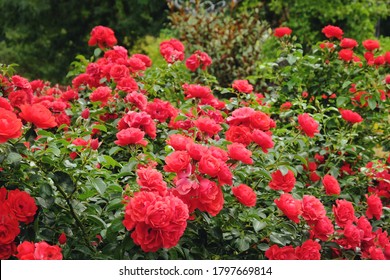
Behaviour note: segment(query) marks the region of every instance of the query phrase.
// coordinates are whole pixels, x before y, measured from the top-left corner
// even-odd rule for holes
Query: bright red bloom
[[[327,195],[339,195],[341,190],[338,182],[337,179],[332,176],[327,174],[328,175],[325,175],[322,181],[324,187]]]
[[[252,141],[252,136],[250,128],[241,125],[239,126],[235,126],[233,125],[227,130],[225,134],[226,140],[236,143],[240,143],[246,146],[250,144]]]
[[[178,60],[183,61],[184,59],[184,52],[185,48],[183,44],[178,40],[176,39],[171,39],[169,40],[163,41],[160,45],[160,52],[161,54],[168,63],[173,63]]]
[[[374,51],[372,50],[378,49],[380,48],[380,44],[379,41],[375,40],[368,39],[368,40],[363,41],[362,44],[365,49],[369,51]]]
[[[296,248],[296,252],[298,259],[303,260],[320,260],[321,258],[320,249],[321,251],[321,245],[317,242],[310,239],[304,242],[301,246]]]
[[[117,89],[128,93],[131,94],[135,91],[138,90],[138,85],[136,81],[131,77],[125,77],[121,79],[120,79],[117,84]],[[134,103],[133,101],[127,100],[129,102]]]
[[[280,28],[275,28],[274,32],[274,36],[280,38],[284,36],[287,36],[291,34],[292,32],[292,30],[288,27],[278,27]]]
[[[34,198],[30,196],[27,192],[18,190],[20,189],[16,189],[8,192],[8,197],[6,202],[10,211],[16,218],[19,222],[23,222],[27,224],[32,222],[34,220],[34,216],[38,208],[37,207]]]
[[[0,245],[3,244],[8,244],[14,241],[14,240],[19,233],[20,233],[19,224],[15,217],[9,212],[7,213],[8,212],[4,213],[0,213]]]
[[[294,249],[291,245],[280,248],[278,245],[274,244],[265,252],[265,256],[270,260],[297,260],[298,258],[296,254],[295,247]]]
[[[355,221],[356,219],[354,211],[354,208],[351,202],[344,200],[336,200],[336,205],[337,206],[333,205],[333,211],[337,225],[343,228],[344,227],[349,223]]]
[[[257,200],[256,194],[251,187],[248,186],[244,184],[239,184],[241,185],[232,188],[232,191],[234,195],[240,203],[248,207],[252,207],[256,205],[256,198]]]
[[[212,216],[216,216],[222,209],[224,204],[224,198],[223,193],[220,187],[214,182],[207,179],[202,178],[199,180],[199,184],[198,195],[199,195],[198,202],[198,206],[199,210],[207,212]]]
[[[163,178],[162,174],[157,170],[151,167],[147,167],[145,168],[141,168],[137,170],[137,184],[141,186],[141,191],[155,192],[158,193],[163,196],[167,194],[167,185]]]
[[[15,254],[16,250],[16,246],[14,242],[7,244],[0,244],[0,260],[4,260],[8,259]]]
[[[327,25],[322,29],[322,33],[328,38],[332,38],[334,37],[340,40],[341,39],[343,34],[343,30],[337,26]]]
[[[110,88],[106,86],[102,86],[93,91],[89,97],[92,102],[101,102],[102,107],[103,106],[111,99],[112,99],[112,95],[111,92],[112,92],[111,88]]]
[[[128,128],[138,128],[145,132],[147,135],[153,139],[155,139],[156,135],[156,125],[150,115],[144,112],[139,112],[129,111],[127,114],[120,119],[117,126],[119,130],[122,130]]]
[[[296,181],[294,174],[291,170],[288,170],[288,171],[284,176],[280,170],[277,170],[271,174],[272,179],[269,184],[269,187],[274,190],[281,190],[286,193],[291,191],[294,188]]]
[[[243,93],[248,93],[248,94],[252,92],[253,90],[253,86],[246,80],[235,80],[232,85],[233,89],[235,89],[240,92]]]
[[[350,110],[341,110],[341,114],[342,118],[348,122],[353,123],[358,123],[363,121],[363,118],[357,113]]]
[[[306,135],[312,138],[315,134],[319,132],[318,127],[319,126],[318,122],[313,119],[309,114],[305,113],[298,116],[299,129],[303,131]]]
[[[67,240],[67,237],[65,233],[63,232],[62,232],[59,237],[58,240],[59,244],[63,245],[66,244]]]
[[[128,77],[129,75],[129,69],[125,65],[119,64],[114,64],[111,68],[109,73],[111,78],[117,83],[118,82],[124,78]]]
[[[191,159],[189,154],[185,151],[175,151],[169,155],[165,158],[165,161],[166,165],[164,166],[164,170],[168,172],[173,172],[177,173],[181,171],[186,170],[189,164]]]
[[[195,160],[199,161],[202,157],[207,151],[208,149],[207,147],[200,144],[194,143],[188,143],[186,147],[186,149],[191,158]]]
[[[33,242],[23,241],[25,242],[23,242],[17,246],[17,253],[15,256],[20,260],[35,260],[34,252],[35,250],[35,246]]]
[[[372,219],[374,216],[376,220],[380,220],[382,213],[383,210],[382,209],[383,207],[381,199],[375,194],[371,194],[373,195],[366,195],[368,208],[367,207],[366,214],[366,215],[368,219]]]
[[[209,153],[205,153],[201,158],[198,165],[199,169],[199,172],[206,174],[212,177],[216,177],[218,174],[220,169],[221,163],[222,163],[220,159],[216,158],[212,155]]]
[[[92,30],[90,34],[91,36],[88,42],[88,45],[91,46],[97,45],[102,49],[108,48],[112,47],[117,44],[117,40],[112,29],[102,26],[97,26],[92,29]]]
[[[20,119],[12,112],[3,108],[0,108],[0,143],[3,143],[9,140],[9,139],[18,138],[21,136],[22,132],[22,123]]]
[[[234,143],[232,144],[227,146],[229,154],[229,156],[233,159],[240,161],[241,161],[246,164],[253,164],[253,161],[251,157],[252,156],[252,152],[250,150],[246,149],[244,145],[239,143]]]
[[[188,58],[187,57],[186,64],[185,62],[187,68],[192,71],[196,71],[200,66],[202,70],[204,70],[212,63],[212,59],[209,57],[207,53],[197,50],[197,51]]]
[[[147,141],[143,139],[145,134],[144,132],[137,128],[129,128],[119,131],[116,135],[116,136],[118,140],[114,141],[114,143],[120,146],[125,146],[133,144],[138,144],[144,146],[145,146],[149,143]]]
[[[152,119],[156,119],[161,122],[165,122],[168,118],[175,116],[176,111],[174,107],[167,101],[163,101],[159,99],[154,99],[153,102],[150,102],[147,104],[146,111],[152,118]]]
[[[282,111],[286,111],[288,110],[292,107],[292,103],[290,102],[286,102],[284,103],[280,106],[280,110]]]
[[[323,241],[327,241],[330,235],[334,233],[334,227],[331,220],[327,217],[325,216],[316,221],[311,225],[311,229],[310,234],[311,234],[311,238],[317,238]]]
[[[20,106],[21,112],[19,116],[28,122],[29,122],[33,123],[36,127],[40,128],[45,129],[51,128],[57,126],[57,124],[53,115],[51,111],[44,106],[40,104],[35,104],[31,105],[22,105]]]
[[[264,153],[268,153],[268,149],[270,149],[274,147],[274,143],[272,140],[272,136],[265,132],[257,129],[255,129],[252,134],[253,141],[261,147]]]
[[[301,201],[297,199],[294,198],[291,194],[287,193],[283,193],[279,198],[280,199],[275,199],[274,202],[279,209],[291,220],[296,223],[299,223],[299,217],[302,213],[301,206]]]
[[[174,150],[179,151],[183,151],[187,150],[187,145],[193,143],[193,140],[190,138],[181,134],[171,134],[166,141],[168,145],[170,145]]]
[[[6,98],[2,97],[0,97],[0,108],[10,111],[13,111],[14,109]]]
[[[259,129],[264,131],[268,131],[272,126],[273,128],[273,120],[266,114],[260,111],[255,111],[250,117],[250,125],[252,128]]]
[[[354,52],[350,49],[344,49],[340,50],[338,54],[339,58],[340,59],[346,61],[347,61],[347,62],[352,60],[354,56]]]
[[[182,87],[187,98],[198,98],[205,99],[213,97],[212,93],[210,88],[206,86],[203,86],[195,84],[183,84]]]
[[[194,121],[194,125],[202,132],[207,134],[210,137],[216,134],[223,129],[222,128],[218,123],[217,125],[216,121],[206,116],[201,116],[196,120]]]
[[[326,215],[326,211],[324,207],[324,206],[319,199],[311,195],[304,195],[302,201],[302,217],[310,224],[314,224],[319,220],[323,219]]]
[[[63,257],[61,252],[62,250],[59,246],[55,245],[50,245],[44,241],[42,241],[35,244],[34,258],[37,260],[62,260]]]
[[[343,38],[340,43],[340,46],[343,48],[349,49],[353,49],[353,48],[358,46],[358,44],[356,40],[349,38]]]

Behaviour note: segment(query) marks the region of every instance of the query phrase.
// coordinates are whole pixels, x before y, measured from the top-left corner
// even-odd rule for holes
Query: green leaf
[[[248,250],[250,246],[250,244],[247,238],[243,237],[245,238],[240,238],[235,241],[236,244],[239,251],[242,252]]]
[[[96,129],[102,131],[107,132],[107,127],[105,125],[100,124],[92,126],[92,129]]]
[[[336,102],[336,106],[338,107],[342,107],[351,99],[348,97],[342,96],[338,96],[340,97],[337,97]]]
[[[9,164],[14,164],[19,162],[22,161],[23,158],[22,157],[19,153],[11,152],[10,152],[7,157],[6,159],[6,163]]]
[[[375,99],[371,98],[368,99],[368,104],[370,109],[373,110],[377,107],[377,101],[376,103]]]
[[[96,48],[94,51],[94,55],[95,57],[99,57],[102,52],[103,51],[99,48]]]
[[[87,217],[87,219],[99,226],[105,228],[107,228],[107,226],[105,222],[99,217],[95,215],[92,215],[88,214]]]
[[[279,166],[278,168],[281,172],[284,177],[288,172],[289,170],[286,166],[282,165],[283,166]]]
[[[107,186],[105,182],[100,178],[93,178],[88,180],[90,181],[90,182],[93,187],[97,190],[100,195],[103,195],[105,192],[107,188]]]
[[[287,242],[280,234],[275,233],[271,233],[270,237],[270,241],[277,244],[284,246],[288,243]]]
[[[58,171],[49,175],[53,180],[56,186],[57,186],[61,187],[64,191],[68,193],[72,193],[73,192],[75,187],[74,184],[74,183],[70,175],[62,171]]]
[[[253,218],[252,223],[253,227],[256,233],[258,232],[267,226],[267,223],[259,221],[260,220],[254,219]]]

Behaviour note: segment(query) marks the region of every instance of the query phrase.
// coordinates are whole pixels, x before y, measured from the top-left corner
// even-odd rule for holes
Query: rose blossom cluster
[[[15,253],[16,247],[14,240],[20,234],[20,223],[25,224],[30,224],[33,220],[38,208],[37,207],[34,198],[30,196],[30,194],[24,191],[18,189],[7,191],[7,189],[1,186],[0,191],[0,259],[8,259]]]
[[[167,195],[163,196],[156,192],[150,191],[141,191],[136,193],[130,199],[125,208],[125,215],[123,223],[127,230],[132,231],[131,236],[135,244],[139,245],[144,252],[154,252],[162,248],[170,248],[176,246],[180,238],[183,234],[186,228],[189,215],[187,205],[180,199],[172,195]],[[153,186],[153,188],[159,188],[159,186]],[[162,183],[157,181],[157,184]]]
[[[17,253],[15,256],[20,260],[63,260],[62,249],[57,245],[49,245],[47,242],[43,241],[35,243],[27,241],[23,241],[20,245],[17,246]]]

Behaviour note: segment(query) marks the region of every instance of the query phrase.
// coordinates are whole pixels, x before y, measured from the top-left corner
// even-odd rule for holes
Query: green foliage
[[[90,52],[87,43],[89,34],[85,30],[90,30],[97,25],[109,26],[116,30],[116,37],[127,48],[131,47],[138,38],[147,34],[156,35],[166,20],[165,11],[167,7],[165,1],[153,0],[141,0],[125,1],[121,0],[99,1],[65,1],[43,0],[34,1],[24,0],[19,1],[5,0],[0,0],[0,9],[2,13],[0,20],[0,63],[10,64],[15,63],[19,64],[18,72],[31,79],[43,79],[62,83],[66,82],[64,78],[69,69],[70,64],[78,53],[86,54]]]
[[[266,17],[272,27],[279,27],[279,25],[289,26],[293,30],[293,34],[297,35],[299,42],[305,46],[309,46],[314,42],[321,40],[321,29],[329,24],[339,26],[349,37],[359,41],[373,37],[375,33],[377,24],[379,20],[390,16],[390,10],[387,1],[383,0],[359,0],[355,1],[335,0],[323,0],[314,2],[309,0],[273,0],[271,1],[261,1],[265,3]]]
[[[213,63],[209,69],[209,72],[216,77],[219,83],[223,86],[229,86],[234,79],[243,78],[254,73],[255,68],[254,63],[260,60],[262,45],[267,36],[268,26],[264,19],[260,16],[262,5],[261,3],[249,9],[239,9],[232,4],[216,12],[208,12],[202,9],[197,0],[196,4],[186,6],[191,12],[186,11],[184,7],[178,11],[171,7],[170,21],[173,29],[178,35],[178,39],[184,42],[187,47],[187,53],[190,54],[197,50],[206,51],[213,60]]]

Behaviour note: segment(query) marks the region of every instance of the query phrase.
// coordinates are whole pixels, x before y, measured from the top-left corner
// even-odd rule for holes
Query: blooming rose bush
[[[184,44],[174,38],[160,44],[160,52],[167,64],[156,68],[146,55],[132,54],[117,44],[114,32],[107,27],[99,26],[92,30],[89,45],[98,47],[90,60],[81,57],[74,64],[71,85],[61,86],[39,80],[29,81],[4,67],[0,79],[0,186],[0,259],[334,259],[390,259],[389,218],[390,186],[390,157],[376,156],[374,149],[379,144],[385,149],[389,147],[389,125],[388,121],[390,88],[387,78],[390,63],[389,52],[382,52],[379,45],[372,41],[357,42],[345,36],[340,27],[328,26],[322,30],[327,39],[306,55],[294,42],[293,31],[286,27],[274,31],[281,44],[280,58],[276,63],[259,66],[259,75],[232,81],[231,87],[222,88],[207,71],[213,60],[204,52],[186,53]]]

